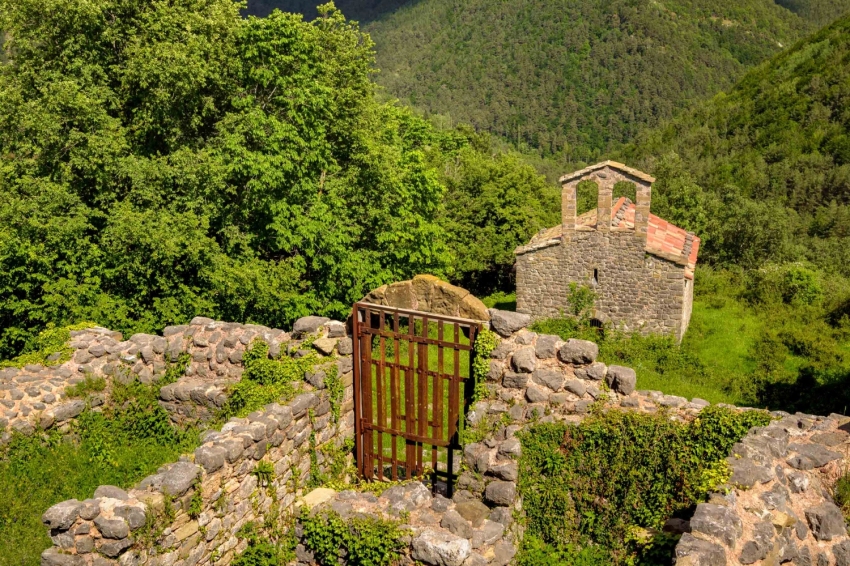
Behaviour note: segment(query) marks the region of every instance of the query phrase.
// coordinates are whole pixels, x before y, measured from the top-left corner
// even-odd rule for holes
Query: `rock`
[[[742,549],[739,559],[742,564],[752,564],[760,560],[764,559],[773,548],[774,526],[769,522],[761,522],[753,526],[752,540],[746,542]]]
[[[560,337],[555,335],[539,335],[535,347],[536,356],[541,359],[553,358],[558,354],[556,349],[557,343],[561,341]]]
[[[847,534],[843,516],[840,509],[833,503],[826,501],[817,506],[805,510],[805,515],[811,529],[812,533],[818,541],[829,541],[836,537],[843,536]]]
[[[99,547],[100,552],[104,555],[113,558],[118,557],[121,553],[132,545],[132,540],[128,538],[124,538],[126,539],[112,540],[106,542]]]
[[[516,497],[516,484],[512,482],[502,481],[493,481],[485,488],[485,500],[493,505],[504,506],[509,506],[513,504]]]
[[[443,513],[447,511],[451,504],[451,500],[439,494],[437,494],[434,498],[431,506],[432,510],[438,513]]]
[[[800,472],[789,472],[786,476],[790,490],[794,493],[801,493],[805,491],[809,488],[810,481],[807,474]]]
[[[469,539],[473,537],[473,529],[469,522],[465,519],[455,510],[449,510],[444,515],[439,525],[452,533],[462,538]]]
[[[524,330],[517,334],[515,340],[517,344],[524,345],[531,345],[534,341],[538,334],[530,331]]]
[[[486,520],[480,529],[477,529],[472,537],[472,547],[476,549],[494,544],[497,540],[501,539],[504,533],[504,525],[497,522]]]
[[[490,467],[487,473],[505,481],[516,481],[518,478],[518,466],[516,462],[506,462],[502,463],[498,463]]]
[[[685,533],[681,538],[675,549],[675,563],[678,566],[726,566],[727,562],[725,552],[722,546],[695,537],[689,533]]]
[[[127,492],[115,486],[107,485],[101,485],[94,492],[93,498],[111,498],[121,500],[126,500],[130,497]]]
[[[490,513],[490,509],[479,500],[472,500],[459,503],[456,504],[455,510],[465,519],[470,522],[473,527],[477,528],[481,526]]]
[[[310,510],[329,501],[335,497],[337,492],[335,490],[328,488],[317,488],[304,495],[302,500],[304,505]]]
[[[85,401],[81,400],[73,400],[75,401],[68,402],[53,408],[53,414],[56,422],[62,422],[78,416],[82,413],[86,405]]]
[[[490,561],[489,566],[505,566],[511,562],[516,554],[516,550],[513,545],[505,541],[499,541],[494,547],[494,558]]]
[[[200,474],[201,468],[193,463],[180,461],[174,464],[166,471],[147,478],[141,482],[140,487],[144,488],[149,485],[170,495],[178,497],[184,495],[194,483]]]
[[[542,403],[547,401],[549,397],[549,391],[540,387],[532,385],[527,388],[525,393],[526,399],[531,403]]]
[[[296,396],[295,399],[288,405],[291,409],[293,418],[298,418],[307,413],[307,409],[314,407],[318,404],[318,398],[312,393],[307,393]]]
[[[330,319],[326,317],[314,316],[301,317],[296,321],[293,327],[293,334],[298,337],[315,332],[326,323],[330,321]]]
[[[195,457],[195,462],[203,467],[207,473],[211,473],[219,469],[223,466],[227,456],[227,450],[220,446],[212,445],[214,446],[203,446],[196,449],[194,453]]]
[[[589,364],[595,362],[598,355],[598,345],[590,341],[575,339],[570,339],[561,347],[558,353],[559,359],[565,363],[576,364]]]
[[[327,334],[329,338],[341,338],[346,336],[346,330],[345,323],[338,321],[332,320],[327,324],[328,330],[328,334]]]
[[[81,503],[75,499],[71,499],[51,506],[42,516],[42,522],[53,530],[67,530],[76,520],[79,514]]]
[[[511,353],[516,349],[516,344],[510,342],[504,341],[499,344],[496,347],[491,353],[490,356],[492,359],[503,360]]]
[[[512,509],[505,507],[495,507],[490,513],[488,517],[490,521],[498,522],[507,528],[513,523]]]
[[[634,369],[615,365],[607,367],[606,381],[613,390],[624,395],[629,395],[635,390],[636,382],[636,374]]]
[[[506,372],[502,380],[503,387],[507,388],[522,389],[526,387],[528,383],[528,378],[529,374],[523,373]]]
[[[733,510],[727,507],[707,503],[699,504],[690,522],[692,531],[702,533],[716,538],[723,541],[728,547],[734,547],[736,540],[742,535],[743,527],[741,520]]]
[[[337,339],[331,338],[323,338],[314,341],[312,345],[314,349],[315,349],[323,355],[328,356],[332,354],[337,344]]]
[[[836,566],[850,566],[850,541],[845,540],[845,541],[835,545],[832,550],[836,561]]]
[[[577,379],[570,379],[572,380],[567,380],[564,386],[565,389],[579,397],[583,397],[587,391],[587,387],[585,385],[581,380]]]
[[[306,381],[311,385],[317,389],[324,389],[325,385],[326,373],[322,370],[315,371],[308,371],[305,377]]]
[[[742,458],[728,457],[727,461],[732,471],[732,475],[729,482],[732,485],[744,488],[751,488],[758,483],[766,483],[774,478],[774,472],[769,468],[758,465],[752,460],[748,458]]]
[[[345,356],[352,355],[353,351],[353,342],[351,338],[345,337],[346,338],[341,338],[337,344],[337,350],[340,356]]]
[[[472,552],[462,565],[465,566],[488,566],[488,560],[478,553]]]
[[[107,519],[100,515],[93,521],[104,538],[113,539],[122,539],[128,536],[130,532],[129,526],[125,520],[121,518],[113,519]]]
[[[144,512],[141,508],[129,505],[115,507],[114,511],[115,515],[124,519],[132,531],[144,526],[146,520],[146,516]]]
[[[430,491],[420,482],[413,482],[406,484],[392,487],[384,491],[380,497],[389,500],[389,508],[398,511],[411,511],[426,502],[430,504],[432,497]]]
[[[42,552],[41,557],[41,566],[84,566],[86,563],[83,556],[60,553],[58,549],[54,547],[52,547]]]
[[[469,540],[447,532],[437,531],[430,529],[425,529],[412,541],[412,557],[416,560],[435,566],[461,566],[471,552],[471,545]]]
[[[497,333],[504,337],[509,337],[515,332],[529,325],[531,321],[530,315],[513,312],[494,309],[489,309],[490,321],[491,328]]]
[[[515,371],[525,373],[530,373],[534,371],[537,359],[532,347],[524,347],[513,353],[511,364]]]
[[[806,470],[821,467],[832,461],[841,458],[841,453],[830,450],[819,444],[792,444],[787,447],[798,454],[788,459],[787,462],[791,467],[802,470]]]
[[[532,373],[532,381],[540,385],[547,387],[553,391],[558,391],[563,388],[564,380],[565,379],[563,373],[557,370],[547,369],[538,369]]]

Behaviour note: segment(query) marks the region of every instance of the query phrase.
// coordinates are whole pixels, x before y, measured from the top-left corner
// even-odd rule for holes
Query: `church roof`
[[[646,252],[685,265],[685,277],[692,280],[700,245],[700,238],[650,213],[647,233]],[[612,229],[634,229],[635,205],[628,198],[620,197],[612,207],[611,224]],[[516,253],[523,253],[560,242],[563,233],[561,224],[537,233],[527,245],[517,248]],[[576,217],[576,227],[588,229],[595,227],[597,222],[597,208]],[[690,239],[690,251],[686,259],[684,252]]]
[[[608,167],[614,169],[632,177],[642,180],[651,184],[655,182],[655,178],[643,172],[618,162],[608,160],[562,176],[558,181],[562,184],[584,177],[595,171]]]

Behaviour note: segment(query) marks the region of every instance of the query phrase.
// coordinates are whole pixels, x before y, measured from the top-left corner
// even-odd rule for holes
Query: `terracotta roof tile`
[[[684,230],[650,213],[647,231],[646,251],[655,254],[661,254],[665,256],[683,256],[687,245],[688,233]],[[624,197],[620,197],[612,207],[612,228],[634,229],[635,206],[632,202]],[[542,231],[533,237],[526,248],[546,243],[548,241],[561,238],[562,234],[561,224]],[[692,239],[691,247],[685,267],[685,277],[692,280],[700,246],[700,238],[694,235]],[[595,227],[597,217],[597,210],[593,209],[577,217],[576,222],[577,227]],[[626,207],[618,221],[618,213],[622,207]]]

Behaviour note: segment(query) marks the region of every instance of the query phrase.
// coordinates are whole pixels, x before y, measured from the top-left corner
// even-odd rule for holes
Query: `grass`
[[[53,433],[44,442],[31,438],[17,438],[0,461],[0,539],[3,550],[0,554],[0,566],[38,566],[42,551],[52,546],[47,529],[41,524],[40,516],[52,505],[71,498],[82,500],[91,497],[98,485],[114,485],[126,488],[133,485],[165,463],[176,461],[179,455],[192,448],[192,441],[175,444],[152,441],[116,442],[112,447],[111,456],[107,462],[100,458],[102,451],[97,439],[76,442]]]

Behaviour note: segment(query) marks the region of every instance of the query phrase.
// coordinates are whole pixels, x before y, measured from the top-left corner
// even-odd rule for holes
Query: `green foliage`
[[[203,510],[203,501],[202,486],[200,481],[196,481],[193,488],[194,490],[188,506],[187,513],[191,519],[197,519]]]
[[[816,28],[770,0],[747,0],[740,2],[678,0],[661,4],[650,0],[598,2],[546,2],[538,0],[507,2],[432,0],[405,3],[358,0],[341,3],[343,9],[371,17],[376,9],[387,9],[383,16],[365,27],[376,43],[378,65],[382,70],[376,80],[392,95],[447,124],[466,122],[518,144],[526,144],[557,160],[563,170],[575,163],[594,161],[612,144],[630,141],[639,131],[673,117],[677,112],[728,87],[747,70]],[[286,9],[304,7],[299,0],[283,0],[276,4]]]
[[[846,521],[850,524],[850,474],[845,472],[836,482],[833,488],[833,498],[835,502],[841,509]]]
[[[0,565],[38,564],[40,553],[51,544],[40,518],[45,509],[58,502],[73,498],[81,500],[88,498],[99,485],[131,486],[166,463],[174,461],[183,453],[190,452],[198,445],[198,435],[193,431],[173,428],[167,413],[157,403],[160,382],[155,386],[146,386],[137,381],[126,385],[115,382],[105,404],[97,412],[87,409],[74,422],[74,435],[62,437],[56,430],[27,437],[16,435],[0,452],[0,540],[4,541],[4,551],[0,557]],[[155,538],[158,523],[152,520],[145,530],[151,539]]]
[[[473,402],[486,398],[488,393],[486,386],[486,377],[489,370],[490,354],[495,349],[499,342],[499,338],[497,334],[483,327],[478,334],[475,341],[472,363],[472,377],[474,384]]]
[[[345,555],[346,562],[355,566],[390,566],[399,558],[405,545],[402,539],[404,533],[397,522],[366,516],[357,516],[345,521],[335,511],[324,511],[312,515],[304,507],[300,519],[303,530],[303,544],[313,552],[318,563],[323,566],[335,566],[339,558]]]
[[[637,551],[631,532],[634,527],[660,528],[665,520],[676,513],[685,511],[703,499],[729,476],[717,463],[725,458],[734,443],[739,441],[751,427],[768,424],[770,417],[761,411],[735,412],[728,409],[713,406],[705,409],[695,421],[684,424],[672,421],[664,414],[651,415],[616,411],[595,414],[578,425],[561,423],[536,425],[522,435],[523,452],[520,461],[519,487],[527,520],[527,533],[558,549],[567,544],[598,544],[611,551],[613,563],[624,563]]]
[[[567,297],[567,301],[570,310],[570,314],[577,318],[580,324],[589,321],[596,298],[596,294],[592,287],[586,285],[582,285],[572,282],[569,286]]]
[[[91,394],[105,390],[106,386],[106,382],[104,378],[100,377],[92,377],[87,375],[82,382],[80,382],[75,385],[66,387],[64,393],[68,398],[80,397],[84,398]]]
[[[612,563],[611,552],[602,547],[591,545],[583,547],[568,543],[556,546],[547,544],[532,534],[525,534],[516,560],[517,566],[606,566]]]
[[[653,191],[653,211],[670,221],[694,230],[704,239],[699,260],[751,269],[767,264],[806,260],[823,270],[849,275],[847,256],[850,221],[845,197],[850,183],[850,148],[844,100],[848,91],[848,67],[844,62],[850,53],[850,17],[846,16],[748,73],[732,90],[696,106],[657,130],[642,133],[621,152],[621,159],[655,173],[658,180]],[[787,3],[815,5],[818,1]],[[838,11],[848,9],[831,2]]]
[[[241,538],[247,539],[248,545],[242,553],[235,557],[232,563],[235,566],[279,566],[291,562],[295,557],[294,551],[295,547],[294,537],[288,536],[275,537],[273,541],[259,529],[254,522],[248,521],[236,534]]]
[[[753,270],[747,273],[746,296],[750,301],[763,304],[780,303],[797,306],[816,304],[823,299],[823,290],[818,272],[798,263],[787,264],[768,264],[757,270]]]
[[[560,194],[529,165],[524,165],[517,154],[483,152],[474,147],[466,147],[445,163],[443,169],[446,188],[446,205],[441,222],[446,231],[450,247],[456,258],[454,265],[454,277],[459,285],[479,295],[512,288],[514,256],[513,251],[517,246],[524,245],[533,234],[558,223],[560,218]]]
[[[243,355],[244,372],[240,381],[230,386],[230,395],[226,404],[222,409],[222,417],[244,416],[270,403],[277,402],[284,402],[292,398],[296,392],[294,384],[302,381],[306,371],[311,370],[319,358],[314,354],[296,358],[284,355],[276,359],[269,358],[269,344],[262,340],[256,338]]]
[[[269,461],[261,460],[255,465],[255,469],[250,472],[258,479],[258,484],[262,487],[269,487],[274,479],[274,467]]]
[[[38,364],[46,366],[56,366],[69,361],[74,350],[68,346],[71,331],[82,330],[96,326],[93,322],[82,322],[77,324],[61,327],[56,327],[49,323],[47,328],[27,342],[21,354],[8,361],[0,361],[0,367],[16,367],[21,368],[29,364]]]
[[[328,392],[328,396],[331,407],[332,422],[336,423],[339,422],[342,401],[344,394],[344,387],[338,370],[338,366],[335,364],[325,368],[326,376],[324,382],[326,388]]]

